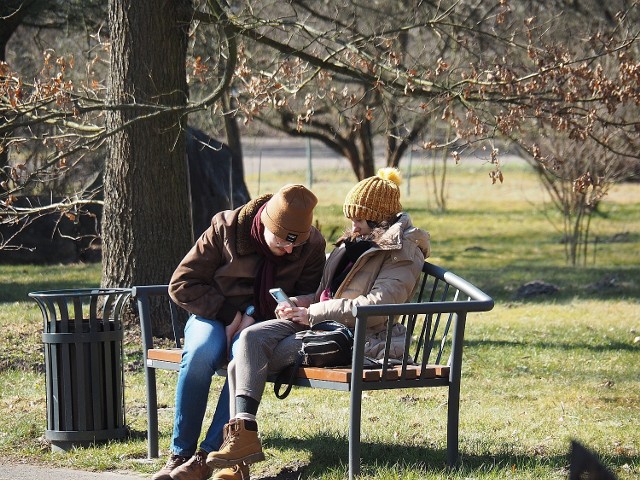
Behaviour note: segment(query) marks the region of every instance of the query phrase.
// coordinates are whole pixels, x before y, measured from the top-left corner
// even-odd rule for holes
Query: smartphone
[[[287,304],[292,307],[295,306],[295,305],[284,292],[281,288],[273,288],[269,290],[270,295],[271,294],[278,304]]]

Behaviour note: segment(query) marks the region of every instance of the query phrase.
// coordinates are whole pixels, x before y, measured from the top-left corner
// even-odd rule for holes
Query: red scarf
[[[254,316],[258,321],[274,318],[277,303],[269,293],[269,289],[276,287],[275,282],[275,278],[277,266],[283,264],[285,260],[284,256],[277,256],[272,253],[264,238],[264,226],[260,220],[262,212],[266,206],[265,202],[254,217],[251,228],[251,239],[256,251],[262,258],[258,263],[254,284],[254,297],[256,312]]]

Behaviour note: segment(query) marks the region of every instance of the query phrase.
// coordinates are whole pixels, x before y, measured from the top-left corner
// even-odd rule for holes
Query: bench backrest
[[[396,305],[380,305],[355,307],[353,313],[357,317],[355,337],[354,354],[360,359],[360,350],[364,350],[364,340],[367,316],[387,316],[391,319],[395,318],[407,328],[404,349],[405,354],[400,367],[401,372],[400,379],[407,379],[416,374],[416,369],[411,367],[418,366],[418,377],[425,377],[431,373],[426,367],[432,365],[445,365],[450,367],[449,378],[459,377],[462,358],[462,345],[465,329],[467,312],[486,311],[493,309],[493,300],[470,283],[454,274],[436,265],[426,262],[412,302]],[[388,322],[387,343],[382,364],[383,373],[394,366],[388,355],[390,345],[392,322]]]
[[[359,318],[356,324],[356,342],[354,349],[357,355],[359,349],[364,350],[364,325],[368,316],[387,316],[404,324],[407,329],[405,340],[405,355],[399,368],[404,373],[413,366],[419,366],[418,375],[426,375],[428,365],[445,365],[453,368],[450,374],[459,375],[462,353],[462,348],[467,312],[492,310],[493,300],[470,283],[454,274],[436,265],[425,262],[412,302],[398,305],[383,305],[354,307],[354,315]],[[152,298],[159,296],[166,302],[175,340],[175,347],[180,348],[186,313],[168,298],[168,285],[155,285],[153,286],[137,286],[132,289],[132,294],[138,301],[140,312],[144,351],[155,347],[150,316]],[[392,322],[388,322],[388,333],[384,357],[380,363],[383,370],[392,369],[395,365],[389,358]]]

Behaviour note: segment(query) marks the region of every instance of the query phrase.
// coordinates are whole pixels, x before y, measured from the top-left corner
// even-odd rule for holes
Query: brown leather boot
[[[211,476],[213,469],[206,464],[206,452],[202,450],[198,450],[189,460],[177,468],[171,473],[170,478],[173,480],[206,480]]]
[[[209,453],[207,460],[207,464],[211,467],[230,467],[242,463],[249,464],[264,460],[264,455],[258,435],[257,422],[233,418],[228,424],[227,435],[219,451]]]
[[[250,480],[250,472],[249,468],[250,467],[243,463],[219,470],[214,476],[212,480]]]
[[[174,455],[172,454],[163,468],[154,474],[151,478],[151,480],[171,480],[170,473],[177,468],[189,460],[190,457],[186,456]]]

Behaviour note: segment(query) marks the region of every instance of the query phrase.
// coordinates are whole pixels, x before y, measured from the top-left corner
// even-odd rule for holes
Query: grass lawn
[[[366,392],[363,404],[362,478],[379,479],[566,479],[570,439],[577,439],[594,451],[622,480],[640,477],[640,257],[640,185],[624,184],[612,191],[592,221],[591,234],[600,238],[586,265],[574,268],[566,265],[560,231],[549,221],[561,222],[559,216],[544,204],[544,194],[533,175],[516,163],[505,168],[506,183],[492,186],[481,164],[451,168],[448,186],[448,212],[433,213],[427,168],[415,167],[409,183],[405,178],[402,201],[417,225],[432,233],[432,261],[458,273],[494,297],[496,304],[494,311],[469,316],[463,367],[460,437],[461,466],[452,472],[445,469],[446,421],[446,392],[436,389]],[[100,277],[100,265],[56,265],[48,266],[0,266],[0,408],[4,417],[0,427],[0,453],[6,460],[30,458],[32,462],[93,470],[127,470],[145,474],[156,471],[165,460],[146,461],[146,429],[144,379],[136,332],[126,336],[126,421],[132,433],[128,440],[52,455],[44,438],[46,408],[41,339],[41,315],[35,303],[25,296],[29,291],[98,285]],[[259,415],[267,460],[252,468],[253,479],[344,479],[347,471],[348,394],[296,388],[285,401],[276,400],[269,385]],[[345,224],[341,216],[342,199],[354,182],[347,172],[329,169],[316,172],[313,188],[319,198],[318,225],[329,241],[335,239]],[[167,453],[171,431],[176,373],[158,371],[161,449]],[[306,172],[290,172],[247,179],[251,193],[270,191],[287,182],[306,182]],[[517,288],[534,279],[552,283],[559,289],[554,295],[514,301]],[[222,380],[214,378],[212,409]]]

